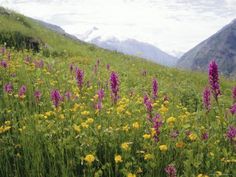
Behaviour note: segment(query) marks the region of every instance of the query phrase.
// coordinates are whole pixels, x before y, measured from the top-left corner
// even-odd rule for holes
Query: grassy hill
[[[211,95],[211,109],[207,112],[202,103],[202,91],[208,85],[208,77],[206,73],[188,72],[168,68],[143,60],[114,52],[110,52],[69,38],[45,28],[33,20],[18,14],[1,9],[0,22],[0,34],[11,44],[21,44],[17,46],[2,47],[0,58],[0,129],[0,176],[21,177],[33,176],[37,177],[50,176],[87,176],[126,176],[130,177],[139,176],[176,176],[195,176],[205,176],[225,174],[236,176],[235,132],[235,115],[229,111],[232,105],[231,90],[235,84],[231,81],[220,77],[220,83],[221,95],[216,102]],[[39,42],[39,52],[28,50],[25,44],[19,43],[23,39],[28,39]],[[157,97],[153,97],[153,79],[158,81]],[[14,38],[6,37],[9,33],[24,36],[18,41]],[[144,102],[144,95],[148,95],[148,99]]]

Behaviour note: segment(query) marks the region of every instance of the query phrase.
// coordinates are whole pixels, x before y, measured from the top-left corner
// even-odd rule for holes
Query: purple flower
[[[165,172],[167,173],[168,177],[176,177],[177,170],[176,169],[174,165],[170,164],[165,168]]]
[[[118,93],[119,91],[119,83],[120,85],[119,80],[117,73],[116,73],[113,71],[110,76],[110,81],[111,95],[113,102],[116,103],[119,97]]]
[[[202,101],[203,99],[203,104],[205,108],[207,111],[208,113],[210,111],[211,107],[210,99],[211,93],[209,88],[205,88],[203,92]]]
[[[233,140],[236,138],[236,127],[230,126],[227,131],[226,134],[226,135],[228,138],[228,139],[232,141]]]
[[[144,98],[143,102],[146,108],[147,113],[147,117],[149,120],[152,116],[152,103],[150,99],[149,99],[147,95],[145,95]]]
[[[207,140],[209,138],[209,134],[206,132],[202,133],[202,137],[201,135],[202,139],[203,140]]]
[[[9,94],[12,93],[13,89],[13,87],[11,83],[8,83],[4,85],[4,91]]]
[[[155,133],[154,139],[157,143],[159,141],[159,137],[158,137],[160,133],[160,128],[162,124],[161,116],[158,114],[152,119],[153,125],[153,129],[154,127]]]
[[[218,102],[218,97],[221,93],[219,83],[218,70],[218,66],[214,60],[212,61],[211,61],[209,65],[209,70],[208,68],[209,72],[208,77],[210,86],[211,88],[212,93],[216,101]]]
[[[65,93],[65,97],[68,99],[66,100],[70,100],[72,96],[72,93],[68,91]]]
[[[236,85],[232,90],[232,97],[234,104],[236,101]]]
[[[98,90],[97,94],[98,96],[98,101],[95,107],[96,107],[97,110],[101,110],[102,108],[102,101],[104,97],[104,91],[105,90],[102,89]]]
[[[170,135],[171,137],[175,139],[176,138],[178,137],[179,133],[179,131],[177,130],[175,130],[171,132]]]
[[[230,109],[230,111],[233,115],[236,114],[236,103],[232,105]]]
[[[110,64],[107,64],[106,66],[107,70],[110,70]]]
[[[155,99],[157,98],[158,87],[158,83],[156,79],[153,79],[152,86],[152,91],[154,100]]]
[[[34,93],[34,95],[36,102],[39,102],[41,98],[42,95],[40,91],[36,90]]]
[[[24,86],[20,86],[22,87],[20,88],[18,93],[19,97],[23,97],[25,95],[26,91],[27,90],[25,85],[22,85]]]
[[[8,66],[6,61],[4,60],[1,61],[1,65],[3,68],[7,68],[7,66]]]
[[[59,91],[57,90],[52,90],[51,93],[51,99],[53,103],[56,108],[58,107],[60,102],[62,99],[62,98]]]
[[[77,83],[80,88],[82,88],[84,80],[84,73],[81,69],[77,68],[76,69],[76,77]]]

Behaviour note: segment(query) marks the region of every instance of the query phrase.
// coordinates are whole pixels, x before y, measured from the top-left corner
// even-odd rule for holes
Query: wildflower
[[[232,141],[232,140],[236,140],[236,127],[230,126],[227,131],[226,134],[226,135],[228,138],[228,139]]]
[[[150,139],[151,137],[151,135],[149,134],[144,134],[143,137],[145,139]]]
[[[136,175],[131,173],[129,173],[128,172],[127,177],[136,177]]]
[[[182,141],[178,142],[176,144],[177,149],[178,148],[183,148],[185,145],[186,144]]]
[[[177,170],[176,169],[174,165],[170,164],[165,168],[165,172],[167,173],[168,177],[176,177]]]
[[[234,104],[236,101],[236,85],[232,90],[232,97]]]
[[[112,98],[114,103],[116,103],[118,99],[119,95],[118,97],[119,87],[119,82],[118,75],[113,71],[110,76],[110,80],[111,96]]]
[[[18,93],[19,97],[22,98],[25,96],[26,90],[26,86],[25,85],[21,86],[21,87]]]
[[[142,73],[143,76],[146,76],[147,75],[147,71],[145,69]]]
[[[217,177],[220,176],[222,176],[223,175],[221,171],[216,171],[216,173],[215,173]]]
[[[158,87],[158,83],[156,79],[153,79],[152,86],[152,91],[154,100],[155,99],[157,98]]]
[[[101,89],[99,91],[98,89],[97,95],[98,101],[96,105],[96,109],[99,110],[103,109],[102,108],[102,101],[104,97],[104,91],[105,90]]]
[[[80,89],[81,88],[82,88],[84,80],[84,73],[81,69],[77,68],[76,69],[76,77],[77,83]]]
[[[86,121],[86,123],[91,124],[95,121],[94,120],[93,118],[88,118]]]
[[[159,110],[161,114],[165,114],[168,110],[168,108],[163,104],[162,104],[160,109]]]
[[[197,135],[194,133],[190,133],[188,136],[191,141],[195,141],[197,139]]]
[[[3,68],[7,68],[7,66],[8,66],[6,61],[4,60],[1,61],[1,65]]]
[[[169,126],[173,126],[174,122],[175,124],[176,118],[174,117],[169,117],[167,120],[167,124],[169,124]]]
[[[34,95],[36,102],[39,102],[41,98],[42,95],[40,91],[36,90],[34,93]]]
[[[207,111],[208,113],[210,111],[211,105],[210,101],[210,97],[211,93],[210,95],[210,89],[209,88],[205,88],[203,92],[203,98],[202,96],[203,102],[203,104],[205,108]]]
[[[144,156],[144,160],[149,160],[153,158],[153,155],[151,154],[145,154]]]
[[[125,142],[121,144],[121,148],[126,151],[128,151],[130,147],[129,148],[129,143]]]
[[[73,63],[72,65],[71,63],[69,68],[71,73],[73,72],[74,68]]]
[[[218,97],[221,93],[219,83],[218,70],[218,66],[214,60],[212,61],[211,61],[209,65],[209,70],[208,68],[209,72],[208,76],[209,78],[209,82],[211,89],[213,95],[216,101],[218,102]]]
[[[204,174],[200,174],[196,177],[209,177],[209,176]]]
[[[202,140],[207,140],[209,138],[209,134],[207,132],[203,132],[205,133],[202,133]]]
[[[72,93],[68,91],[65,93],[65,96],[68,101],[69,100],[71,99],[72,95]]]
[[[107,70],[110,70],[110,64],[107,64],[106,66]]]
[[[177,130],[175,130],[171,132],[170,135],[173,139],[174,138],[178,137],[179,133],[179,131]]]
[[[165,152],[169,149],[168,148],[167,145],[160,145],[159,147],[160,151]]]
[[[74,124],[73,127],[74,130],[78,133],[80,133],[81,129],[79,128],[81,127]]]
[[[149,99],[147,95],[146,96],[145,94],[144,99],[143,101],[147,111],[147,117],[149,120],[152,116],[152,103],[150,99]]]
[[[90,165],[94,162],[95,158],[92,154],[89,154],[85,156],[84,160]]]
[[[56,108],[58,107],[60,102],[62,99],[59,91],[57,90],[52,90],[51,93],[51,99],[53,103]]]
[[[160,133],[160,128],[162,124],[161,118],[159,114],[158,113],[154,119],[153,117],[153,127],[155,131],[154,139],[157,143],[159,141],[159,137],[158,137]]]
[[[121,163],[123,161],[121,155],[115,155],[114,159],[115,161],[115,163]]]
[[[9,84],[5,84],[4,87],[4,91],[9,94],[12,93],[13,89],[13,87],[11,83],[7,83]]]
[[[133,128],[137,128],[136,129],[140,128],[140,126],[138,122],[136,122],[132,124]]]
[[[230,111],[233,115],[236,114],[236,102],[235,104],[231,106]]]

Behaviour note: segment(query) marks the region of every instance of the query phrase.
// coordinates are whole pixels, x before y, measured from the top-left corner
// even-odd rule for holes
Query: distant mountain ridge
[[[122,53],[139,57],[167,66],[175,66],[177,62],[177,58],[174,57],[159,49],[153,45],[133,39],[129,39],[121,40],[115,37],[110,37],[106,39],[102,39],[102,38],[99,34],[95,34],[98,30],[97,26],[92,28],[92,29],[88,31],[84,34],[78,36],[80,39],[85,41],[96,45],[99,47],[110,50],[117,51]]]
[[[216,33],[193,48],[183,55],[178,61],[177,66],[183,68],[194,70],[197,70],[206,71],[210,60],[215,59],[217,62],[219,66],[219,71],[223,74],[228,76],[232,76],[236,74],[236,20],[233,20],[232,22],[224,27]]]

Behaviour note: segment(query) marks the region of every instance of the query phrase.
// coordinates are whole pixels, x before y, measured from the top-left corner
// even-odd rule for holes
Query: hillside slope
[[[234,76],[236,73],[236,19],[209,38],[202,42],[192,49],[183,55],[179,60],[177,65],[182,68],[185,68],[195,70],[199,70],[206,71],[210,60],[215,59],[219,65],[219,69],[222,74],[230,76]]]

